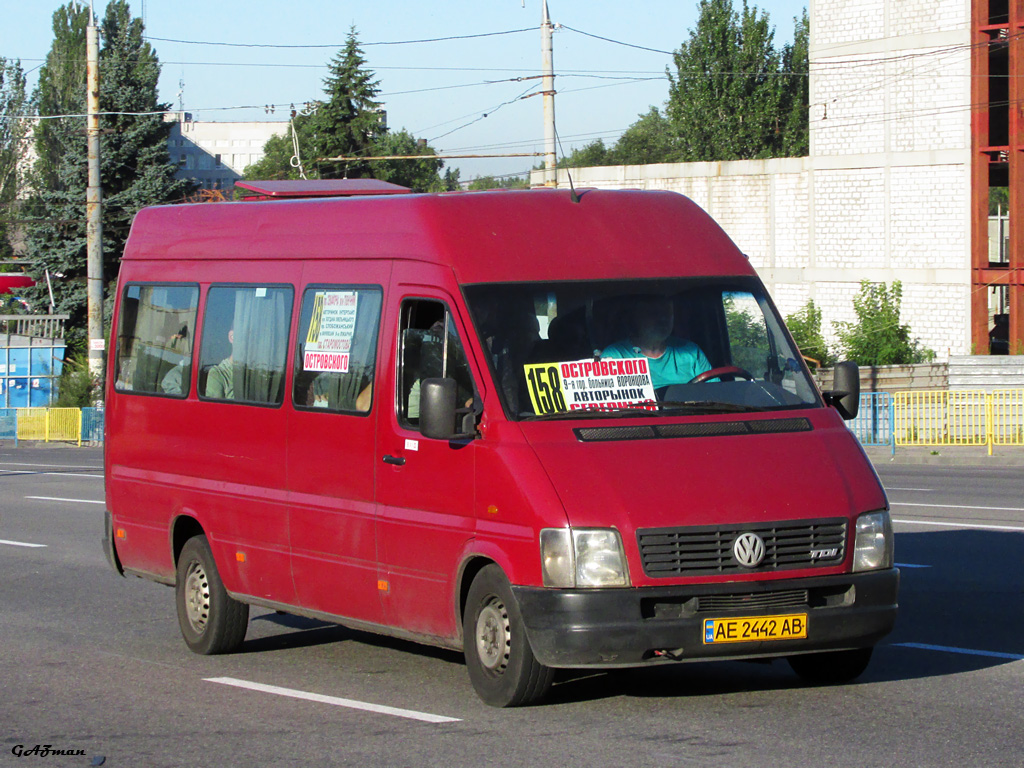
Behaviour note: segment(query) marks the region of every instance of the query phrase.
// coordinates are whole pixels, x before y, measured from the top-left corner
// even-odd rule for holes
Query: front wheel
[[[194,653],[209,655],[232,652],[241,645],[247,629],[249,606],[230,597],[224,587],[206,537],[196,536],[186,542],[178,559],[176,586],[176,602],[180,628],[186,644]]]
[[[866,669],[870,661],[873,649],[869,648],[826,652],[790,656],[788,660],[791,667],[804,681],[814,684],[831,685],[849,682],[860,676]]]
[[[483,568],[473,581],[469,591],[463,617],[464,651],[470,678],[476,692],[486,704],[497,707],[520,706],[538,702],[551,686],[554,670],[537,662],[527,639],[521,615],[507,579],[499,567],[492,564]]]

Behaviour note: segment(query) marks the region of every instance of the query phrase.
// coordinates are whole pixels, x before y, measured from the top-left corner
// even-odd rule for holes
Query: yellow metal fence
[[[17,439],[22,440],[69,441],[82,445],[82,408],[17,408]]]
[[[1024,389],[999,390],[907,391],[894,393],[894,437],[896,446],[987,446],[990,455],[994,445],[1024,445]]]

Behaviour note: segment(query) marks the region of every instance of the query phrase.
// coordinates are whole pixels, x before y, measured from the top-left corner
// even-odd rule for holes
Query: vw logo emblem
[[[738,536],[735,540],[732,547],[733,555],[740,565],[750,568],[758,566],[764,559],[766,552],[764,543],[760,536],[751,532],[746,532]]]

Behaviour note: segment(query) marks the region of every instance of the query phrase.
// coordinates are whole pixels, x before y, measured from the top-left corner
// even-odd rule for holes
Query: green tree
[[[779,151],[782,156],[793,157],[806,156],[809,152],[809,127],[808,118],[809,96],[809,20],[806,7],[800,18],[794,19],[794,41],[784,47],[782,57],[782,71],[778,80],[782,93],[782,100],[780,105],[782,133],[780,137]]]
[[[70,1],[55,11],[52,18],[53,42],[42,67],[33,100],[40,118],[33,132],[37,159],[30,173],[29,186],[33,191],[22,209],[30,224],[25,228],[27,250],[31,263],[28,271],[37,281],[37,285],[22,292],[35,312],[44,309],[50,301],[46,275],[51,276],[55,312],[71,314],[73,320],[66,327],[66,336],[73,349],[83,350],[85,338],[85,193],[87,182],[86,122],[84,117],[70,117],[85,112],[86,56],[86,29],[89,19],[89,8]]]
[[[370,174],[373,178],[408,187],[415,192],[440,192],[447,188],[439,173],[444,164],[441,159],[420,160],[379,160],[370,162]],[[377,156],[414,155],[435,156],[435,152],[426,142],[418,140],[405,129],[397,132],[389,132],[379,138],[374,144],[372,154]]]
[[[41,69],[34,99],[38,113],[43,118],[37,124],[33,135],[38,159],[33,170],[33,186],[39,189],[52,189],[61,187],[66,181],[61,178],[61,169],[66,154],[75,143],[85,146],[85,118],[46,119],[50,116],[85,113],[86,51],[86,29],[89,19],[89,8],[74,2],[69,2],[55,10],[52,18],[53,42]]]
[[[643,115],[624,132],[608,154],[615,165],[634,165],[669,162],[676,154],[672,128],[665,116],[653,105],[648,112]]]
[[[26,293],[36,309],[47,304],[46,274],[51,275],[56,311],[72,316],[67,327],[67,341],[74,352],[84,348],[86,307],[86,244],[84,215],[87,180],[87,143],[84,118],[57,117],[84,111],[85,71],[79,64],[85,57],[85,31],[89,9],[78,11],[71,2],[54,13],[54,43],[42,72],[37,95],[41,119],[35,135],[39,156],[32,178],[34,193],[28,203],[33,223],[27,229],[27,247],[33,264],[30,272],[40,284]],[[166,147],[171,126],[159,114],[139,115],[167,110],[170,106],[156,102],[156,89],[160,66],[155,53],[143,39],[142,21],[131,18],[127,0],[112,0],[107,6],[102,25],[103,46],[100,52],[100,111],[107,113],[127,113],[101,117],[101,183],[103,190],[104,278],[113,286],[132,217],[144,206],[180,200],[191,188],[191,183],[176,180]]]
[[[909,326],[900,322],[902,287],[900,281],[895,281],[890,289],[883,283],[873,283],[863,280],[853,303],[858,322],[837,322],[833,324],[836,330],[844,356],[862,365],[885,365],[918,363],[934,359],[936,353],[921,346],[919,341],[911,338]]]
[[[146,206],[180,201],[194,188],[191,182],[174,178],[177,168],[171,164],[168,148],[168,141],[173,125],[162,117],[171,105],[157,101],[157,88],[161,68],[156,53],[143,37],[144,29],[142,19],[131,17],[128,0],[110,0],[101,27],[103,46],[100,52],[100,106],[102,111],[127,114],[113,114],[102,119],[103,135],[101,146],[101,181],[104,203],[103,217],[105,274],[108,279],[115,279],[131,222],[138,210]]]
[[[245,167],[243,174],[244,178],[250,180],[273,180],[288,179],[293,180],[301,178],[299,167],[292,162],[295,152],[290,130],[284,134],[274,134],[264,145],[262,158],[256,163]],[[312,170],[307,174],[307,178],[317,178]],[[300,154],[300,159],[305,159]]]
[[[18,61],[10,61],[0,56],[0,272],[8,266],[3,263],[13,255],[11,239],[14,233],[15,204],[21,193],[23,180],[20,172],[19,163],[25,152],[29,130],[29,121],[24,119],[29,103],[27,96],[25,75]]]
[[[740,12],[735,11],[731,0],[700,0],[698,24],[674,56],[675,73],[667,69],[670,85],[666,113],[673,127],[677,161],[735,160],[780,156],[782,128],[785,123],[784,109],[791,100],[784,98],[785,90],[780,84],[782,56],[773,45],[774,31],[766,14],[744,2]]]
[[[350,30],[344,49],[330,62],[328,76],[324,81],[325,100],[302,127],[307,133],[309,151],[319,164],[321,178],[361,178],[372,176],[369,162],[320,162],[321,158],[348,156],[366,156],[374,154],[374,147],[386,132],[381,102],[377,101],[379,83],[367,67],[353,26]]]
[[[246,179],[300,179],[305,172],[306,178],[375,178],[410,187],[416,191],[437,191],[456,188],[458,184],[457,174],[446,173],[442,179],[443,160],[367,160],[329,161],[324,158],[341,157],[367,157],[389,155],[435,155],[436,151],[405,130],[390,133],[386,127],[382,105],[377,99],[379,88],[373,72],[367,69],[354,27],[349,33],[345,46],[330,62],[328,76],[324,81],[324,99],[309,104],[307,110],[293,112],[288,132],[274,136],[264,145],[264,158],[244,170]]]
[[[525,189],[529,188],[529,182],[523,177],[514,175],[503,177],[496,177],[488,175],[488,176],[479,177],[471,181],[468,188],[472,190],[513,189]]]
[[[829,350],[821,330],[822,314],[821,310],[817,308],[813,300],[809,300],[801,309],[785,318],[785,322],[796,343],[801,354],[816,361],[821,365],[827,365],[833,362],[833,358]]]
[[[571,153],[557,162],[557,167],[562,168],[591,167],[613,164],[610,158],[608,149],[601,138],[582,147],[573,149]],[[542,169],[544,165],[538,165],[536,169]]]

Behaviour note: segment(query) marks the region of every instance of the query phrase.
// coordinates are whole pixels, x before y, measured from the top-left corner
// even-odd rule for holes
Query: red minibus
[[[235,651],[245,637],[250,605],[464,651],[471,683],[485,703],[518,706],[542,699],[556,669],[629,667],[715,659],[783,658],[807,681],[839,683],[858,677],[896,618],[898,581],[887,498],[866,455],[842,420],[856,414],[860,387],[855,364],[839,364],[834,391],[820,393],[755,270],[717,224],[692,201],[674,192],[529,190],[418,195],[386,183],[364,182],[251,182],[257,201],[148,207],[135,218],[120,270],[107,382],[105,551],[115,570],[174,586],[181,632],[189,648],[202,655]]]

